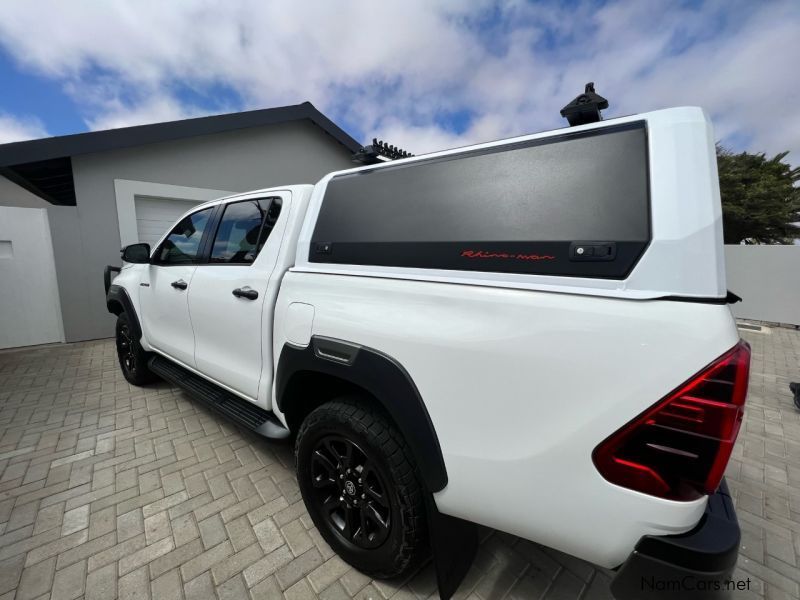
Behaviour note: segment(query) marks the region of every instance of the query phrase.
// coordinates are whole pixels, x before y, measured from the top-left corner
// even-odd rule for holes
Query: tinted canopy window
[[[499,147],[336,177],[329,183],[316,225],[309,259],[314,262],[608,277],[623,277],[632,267],[650,239],[646,130],[642,122]]]

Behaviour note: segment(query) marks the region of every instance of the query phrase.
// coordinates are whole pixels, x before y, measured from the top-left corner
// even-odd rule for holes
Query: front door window
[[[163,265],[183,265],[195,263],[198,258],[202,237],[213,208],[208,208],[189,215],[182,219],[173,229],[162,243],[155,257],[156,264]]]

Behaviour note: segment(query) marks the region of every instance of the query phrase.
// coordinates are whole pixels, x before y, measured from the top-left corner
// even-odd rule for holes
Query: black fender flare
[[[391,417],[411,449],[423,480],[429,492],[434,493],[443,490],[448,481],[443,456],[435,430],[423,400],[411,377],[399,362],[378,350],[341,340],[314,335],[306,348],[285,343],[280,355],[276,371],[276,402],[279,409],[286,414],[287,406],[287,388],[294,375],[304,372],[314,372],[335,377],[364,389],[376,399]]]
[[[116,285],[110,285],[106,298],[107,307],[109,312],[118,315],[124,311],[128,316],[130,320],[130,325],[137,340],[141,339],[142,331],[138,316],[127,292],[123,287]],[[121,312],[114,306],[118,303],[122,308]]]

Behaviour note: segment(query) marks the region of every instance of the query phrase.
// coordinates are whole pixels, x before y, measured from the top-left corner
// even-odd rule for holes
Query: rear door
[[[189,295],[189,307],[195,334],[195,357],[197,369],[217,382],[252,400],[256,400],[262,369],[262,351],[263,335],[271,343],[270,332],[264,330],[265,299],[276,263],[286,219],[283,215],[288,212],[289,193],[235,201],[220,207],[221,214],[206,259],[195,271]]]
[[[153,254],[147,273],[140,284],[140,301],[142,305],[142,321],[144,332],[151,346],[166,355],[184,364],[194,367],[194,335],[190,318],[187,298],[201,252],[202,244],[214,207],[210,207],[185,216],[168,234]]]

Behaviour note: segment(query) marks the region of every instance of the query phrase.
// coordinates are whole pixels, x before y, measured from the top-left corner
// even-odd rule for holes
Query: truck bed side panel
[[[642,535],[684,532],[694,526],[704,511],[706,500],[674,503],[609,484],[595,469],[590,453],[602,440],[737,343],[739,336],[727,305],[686,302],[629,300],[500,288],[290,271],[284,279],[277,304],[274,354],[277,358],[286,340],[282,324],[289,304],[297,300],[314,306],[313,333],[380,349],[404,366],[418,388],[433,422],[444,456],[449,483],[435,498],[440,511],[528,538],[607,567],[618,566]],[[586,542],[602,538],[603,544]]]

